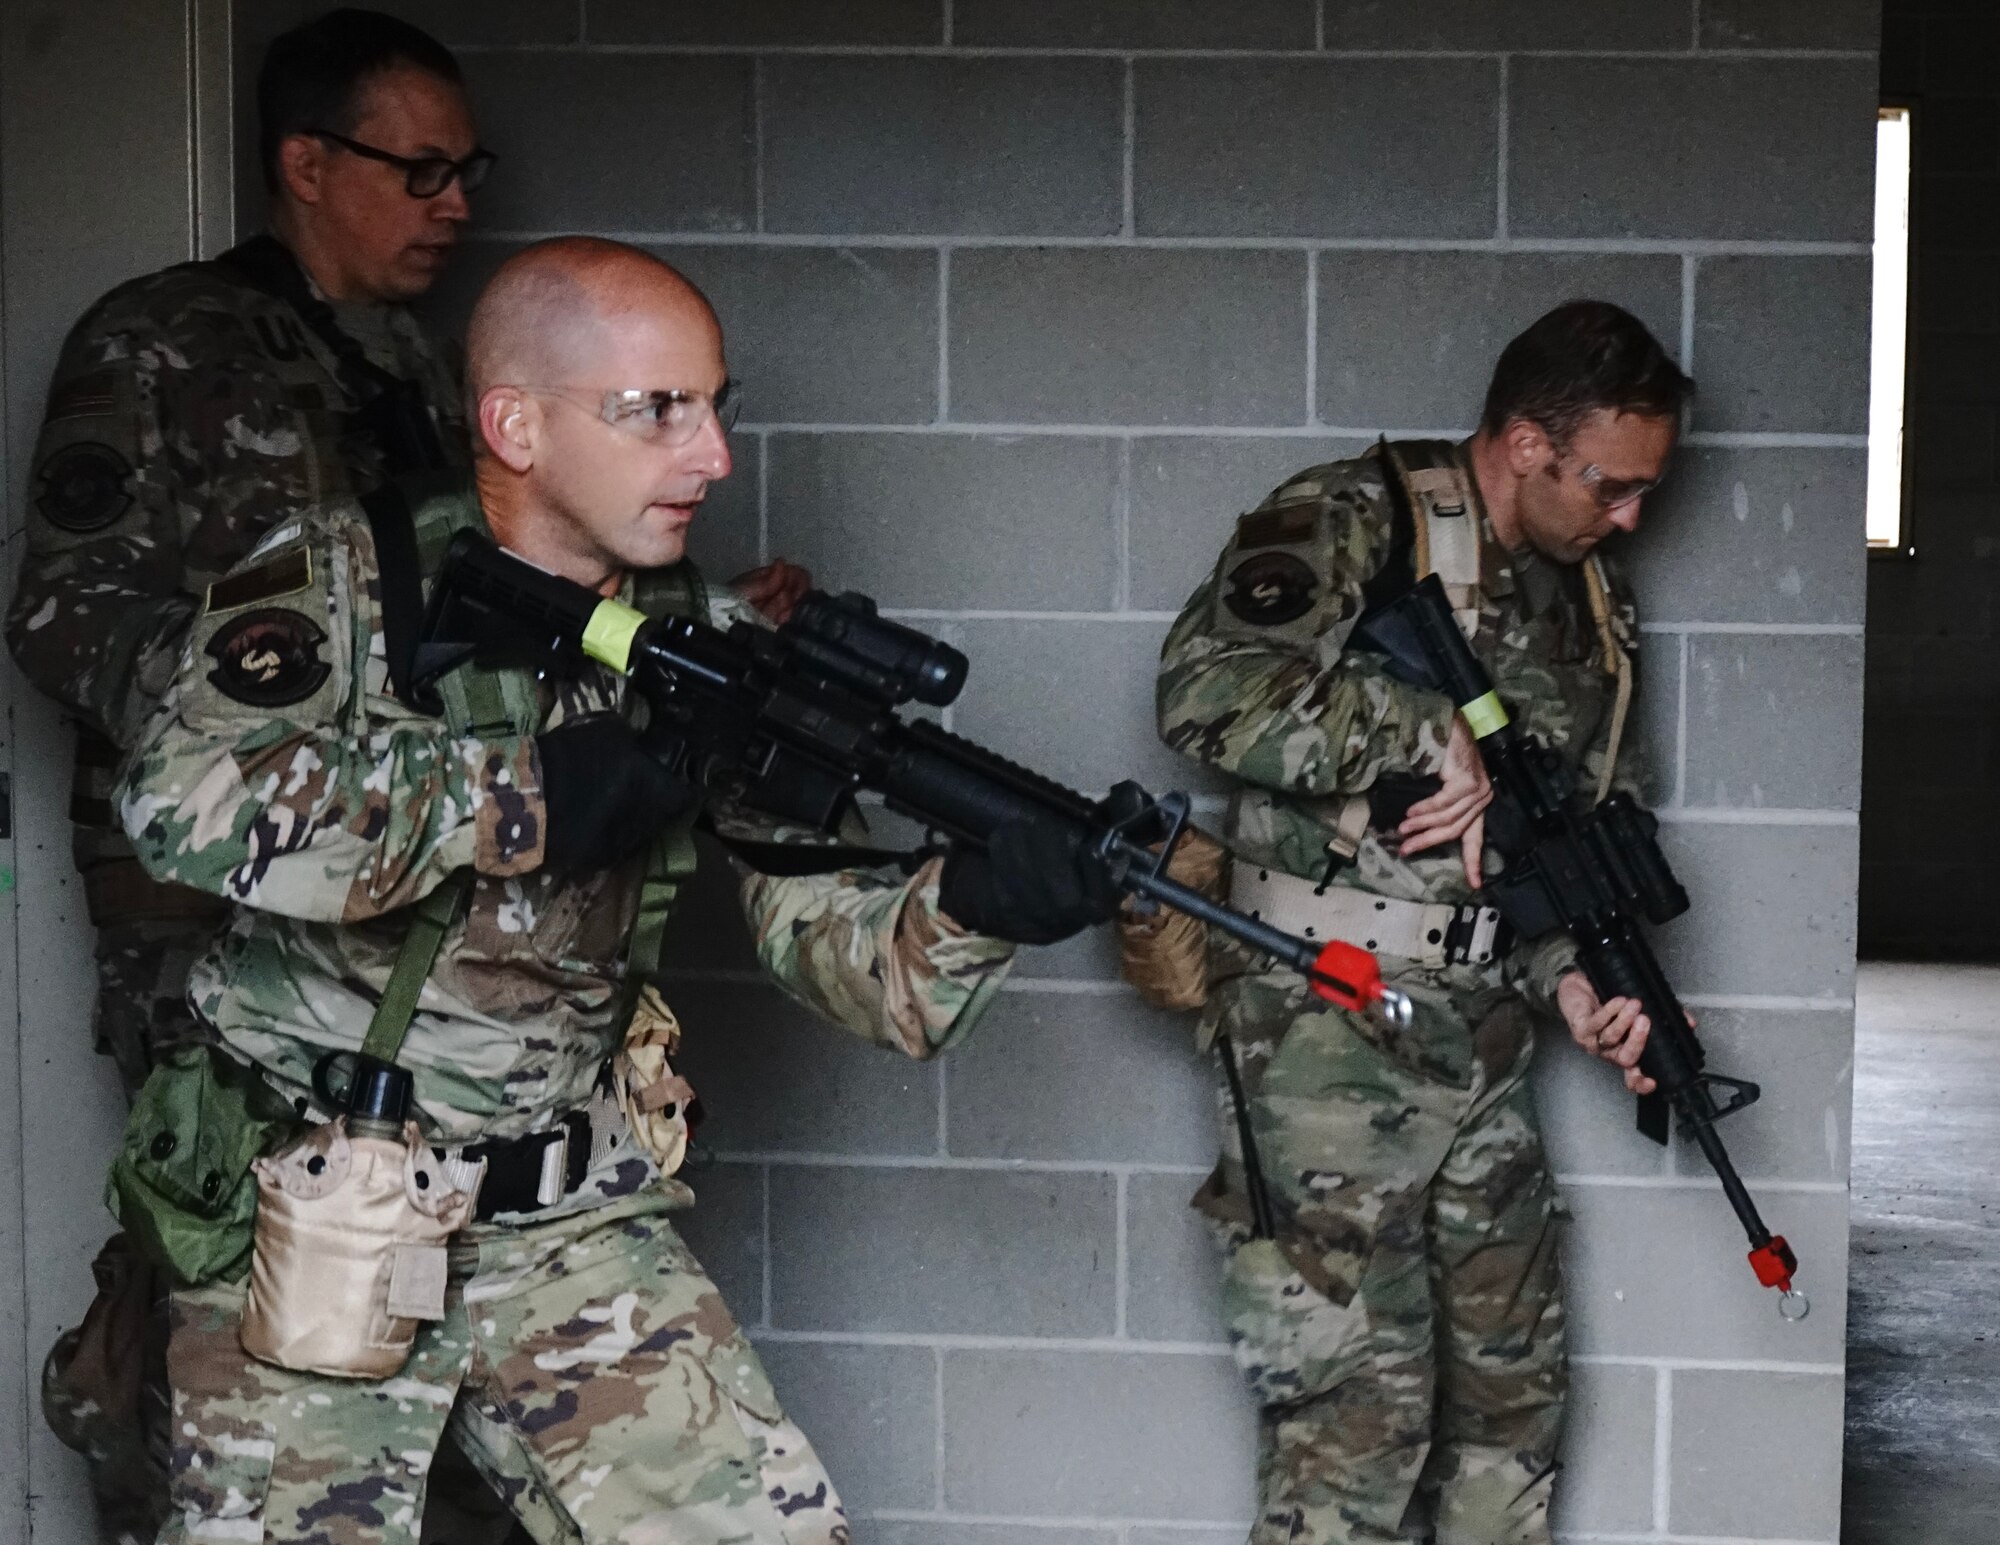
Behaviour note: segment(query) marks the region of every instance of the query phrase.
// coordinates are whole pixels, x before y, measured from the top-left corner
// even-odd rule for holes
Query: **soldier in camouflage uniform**
[[[401,946],[397,913],[469,865],[475,883],[431,971],[401,1051],[426,1138],[442,1147],[482,1143],[492,1165],[587,1120],[592,1166],[551,1200],[497,1200],[489,1169],[475,1221],[454,1238],[444,1319],[425,1325],[402,1375],[385,1381],[327,1379],[254,1362],[237,1340],[243,1286],[221,1281],[175,1295],[169,1369],[175,1393],[174,1516],[163,1540],[408,1542],[419,1528],[430,1458],[447,1427],[542,1540],[841,1545],[850,1535],[831,1481],[773,1396],[755,1354],[668,1218],[692,1198],[592,1100],[624,1030],[621,988],[648,846],[666,818],[698,797],[644,752],[622,679],[591,663],[569,678],[495,671],[506,722],[456,723],[448,675],[442,720],[394,696],[385,598],[395,592],[368,519],[340,500],[274,532],[211,598],[124,783],[122,822],[152,873],[240,905],[238,923],[195,972],[194,1001],[229,1053],[314,1114],[313,1064],[360,1041]],[[413,510],[418,534],[469,525],[555,572],[631,600],[637,572],[677,563],[705,486],[729,471],[721,333],[700,295],[658,260],[614,243],[572,238],[533,246],[503,265],[473,315],[469,362],[480,409],[477,488],[429,493]],[[763,965],[791,994],[872,1041],[926,1058],[964,1034],[996,992],[1014,947],[967,924],[1018,938],[1059,936],[1111,915],[1109,877],[1068,848],[1069,874],[1050,877],[1046,843],[931,858],[911,876],[857,871],[789,878],[746,875],[742,896]],[[718,626],[748,616],[740,600],[693,585]],[[1033,874],[1009,871],[1008,851],[1031,854]]]
[[[1403,1030],[1317,1002],[1291,977],[1221,941],[1212,947],[1204,1037],[1225,1037],[1241,1065],[1250,1131],[1277,1222],[1275,1240],[1255,1238],[1236,1119],[1224,1120],[1224,1160],[1197,1200],[1225,1243],[1224,1306],[1233,1347],[1261,1407],[1260,1508],[1252,1545],[1435,1539],[1442,1545],[1545,1543],[1566,1378],[1558,1252],[1561,1212],[1527,1083],[1534,1020],[1558,1013],[1582,1045],[1616,1062],[1636,1089],[1646,1024],[1628,999],[1599,1004],[1563,935],[1507,950],[1431,947],[1481,915],[1468,901],[1483,875],[1488,784],[1470,735],[1448,698],[1395,677],[1381,656],[1349,646],[1358,619],[1413,584],[1428,506],[1412,503],[1400,463],[1425,462],[1424,447],[1382,448],[1295,475],[1248,515],[1169,633],[1158,688],[1159,729],[1169,745],[1240,780],[1227,815],[1239,906],[1283,891],[1337,935],[1372,946],[1375,917],[1448,919],[1403,955],[1383,953],[1384,975],[1413,999],[1413,1021]],[[1636,319],[1604,303],[1574,302],[1538,321],[1502,354],[1477,433],[1460,447],[1431,446],[1418,490],[1462,489],[1477,557],[1454,604],[1513,719],[1559,752],[1601,796],[1637,635],[1629,595],[1592,552],[1613,531],[1630,531],[1671,450],[1689,384]]]
[[[467,465],[456,368],[405,308],[430,286],[468,213],[466,194],[485,168],[453,56],[425,34],[382,15],[336,13],[275,40],[259,76],[259,107],[274,230],[213,261],[184,264],[123,284],[92,306],[66,339],[51,385],[25,512],[27,547],[6,629],[16,663],[78,723],[72,845],[96,939],[95,1035],[131,1098],[161,1049],[199,1033],[186,1001],[189,970],[228,915],[223,899],[147,877],[110,811],[115,770],[171,678],[205,591],[274,527],[322,501],[374,487],[395,455],[362,410],[392,386],[443,466]],[[101,1347],[107,1325],[130,1323],[150,1290],[145,1266],[116,1239],[99,1265],[100,1297],[84,1327],[57,1346],[44,1377],[44,1410],[54,1429],[87,1457],[106,1539],[151,1539],[165,1503],[164,1468],[140,1434],[139,1338],[125,1336],[116,1355]],[[424,158],[401,166],[352,151],[320,128],[381,152]]]

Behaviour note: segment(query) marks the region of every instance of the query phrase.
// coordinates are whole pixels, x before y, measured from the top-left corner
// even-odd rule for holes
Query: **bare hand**
[[[1410,854],[1460,839],[1467,883],[1476,890],[1483,884],[1483,814],[1495,795],[1472,733],[1462,718],[1454,716],[1440,775],[1441,786],[1437,793],[1412,805],[1398,829],[1401,853]]]
[[[748,603],[775,624],[785,623],[801,598],[813,587],[813,577],[808,569],[779,559],[736,576],[730,586]]]
[[[1650,1022],[1635,999],[1620,997],[1601,1004],[1596,990],[1582,971],[1573,971],[1558,981],[1556,1000],[1574,1040],[1584,1049],[1621,1067],[1628,1090],[1641,1095],[1653,1093],[1656,1081],[1640,1072],[1638,1065],[1650,1032]],[[1690,1030],[1698,1026],[1694,1014],[1684,1012]]]

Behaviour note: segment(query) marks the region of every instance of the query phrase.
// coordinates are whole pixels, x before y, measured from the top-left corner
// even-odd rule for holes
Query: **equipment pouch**
[[[1134,912],[1134,899],[1128,897],[1119,910],[1117,925],[1123,978],[1149,1003],[1164,1009],[1194,1009],[1207,1002],[1207,924],[1171,908],[1157,905],[1149,916]],[[1192,826],[1184,832],[1167,864],[1166,876],[1220,902],[1227,897],[1229,853],[1220,843]]]
[[[187,1045],[169,1052],[154,1068],[136,1099],[107,1181],[106,1204],[143,1255],[183,1288],[241,1274],[251,1243],[257,1192],[249,1171],[256,1156],[283,1141],[298,1124],[293,1111],[253,1072],[209,1045]]]
[[[635,1141],[655,1160],[664,1176],[674,1176],[685,1160],[692,1125],[697,1118],[693,1086],[675,1072],[669,1059],[678,1051],[682,1029],[657,989],[648,984],[641,990],[621,1048],[614,1061],[613,1084],[619,1108]]]
[[[474,1198],[450,1185],[439,1160],[410,1121],[399,1137],[349,1135],[346,1116],[312,1129],[279,1153],[255,1161],[258,1202],[249,1287],[241,1319],[240,1342],[253,1357],[291,1370],[365,1379],[390,1378],[404,1367],[422,1320],[445,1317],[446,1240],[470,1219]]]

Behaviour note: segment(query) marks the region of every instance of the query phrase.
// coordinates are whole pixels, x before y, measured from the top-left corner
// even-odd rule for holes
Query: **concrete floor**
[[[2000,969],[1876,964],[1863,967],[1858,992],[1843,1545],[1992,1545],[2000,1536],[2000,1183],[1994,1169],[2000,1150]]]

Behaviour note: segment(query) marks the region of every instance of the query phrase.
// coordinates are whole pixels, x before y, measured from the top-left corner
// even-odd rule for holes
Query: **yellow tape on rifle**
[[[643,612],[614,600],[604,600],[597,605],[586,624],[582,642],[585,653],[622,674],[628,673],[631,643],[638,630],[647,619]]]
[[[1477,740],[1482,739],[1507,725],[1510,719],[1496,692],[1491,692],[1462,706],[1460,712]]]

